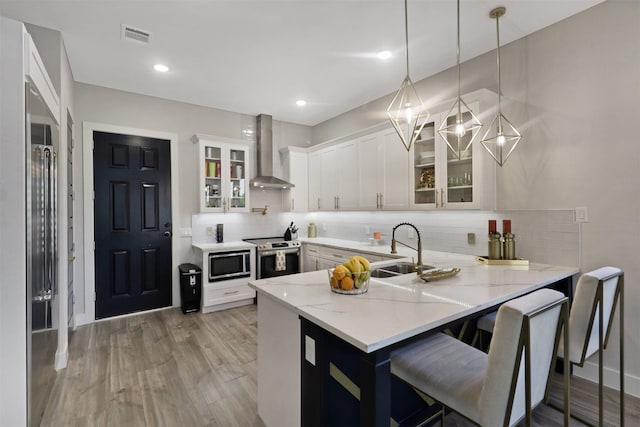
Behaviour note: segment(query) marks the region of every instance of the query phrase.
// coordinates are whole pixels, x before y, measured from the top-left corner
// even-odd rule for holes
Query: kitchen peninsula
[[[424,263],[440,268],[460,267],[459,275],[435,282],[423,282],[415,273],[382,279],[372,278],[368,292],[362,295],[339,295],[331,292],[325,270],[254,281],[249,283],[258,293],[258,412],[267,426],[361,425],[388,426],[391,418],[399,422],[407,409],[397,402],[400,392],[389,372],[389,355],[392,350],[419,336],[462,325],[506,301],[543,287],[553,287],[571,295],[572,277],[580,271],[576,268],[546,265],[533,263],[528,266],[488,266],[480,263],[472,256],[423,250]],[[396,261],[382,261],[372,267],[390,264]]]

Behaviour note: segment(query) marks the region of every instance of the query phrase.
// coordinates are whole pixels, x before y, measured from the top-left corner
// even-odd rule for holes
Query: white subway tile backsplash
[[[391,212],[329,212],[299,213],[279,212],[275,208],[264,216],[258,213],[230,214],[196,214],[192,216],[193,242],[215,242],[215,236],[207,236],[205,228],[220,223],[224,224],[225,242],[248,238],[281,236],[291,221],[295,221],[301,237],[306,237],[309,220],[315,219],[318,237],[330,237],[363,242],[371,238],[374,231],[380,231],[384,240],[390,244],[393,227],[402,222],[410,222],[420,230],[424,249],[462,253],[472,255],[486,255],[487,231],[487,220],[498,219],[498,231],[502,232],[502,219],[511,219],[513,232],[516,237],[516,255],[534,262],[572,266],[580,266],[580,226],[573,222],[573,210],[535,211],[413,211]],[[417,239],[408,239],[408,227],[400,227],[396,233],[396,237],[412,246],[417,245]],[[472,245],[467,243],[467,233],[476,233],[476,243]],[[370,228],[371,234],[364,234],[365,226]]]

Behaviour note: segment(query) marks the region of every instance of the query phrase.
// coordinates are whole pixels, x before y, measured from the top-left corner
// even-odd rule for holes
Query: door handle
[[[163,235],[164,235],[165,238],[167,238],[171,237],[172,233],[169,231],[165,231]]]

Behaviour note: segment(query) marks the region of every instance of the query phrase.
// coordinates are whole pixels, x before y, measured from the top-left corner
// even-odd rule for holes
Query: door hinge
[[[94,290],[94,302],[97,301],[97,294]]]
[[[93,249],[95,252],[96,249],[96,245],[94,240],[93,242]]]

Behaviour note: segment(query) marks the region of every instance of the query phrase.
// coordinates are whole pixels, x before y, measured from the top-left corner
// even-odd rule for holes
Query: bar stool
[[[562,326],[568,322],[568,300],[562,293],[548,289],[543,289],[505,303],[499,308],[495,326],[494,341],[488,354],[447,335],[439,333],[410,344],[391,353],[391,373],[439,402],[443,405],[441,419],[444,426],[444,408],[448,407],[481,426],[512,426],[525,417],[527,425],[531,426],[531,410],[548,396],[550,373],[555,361],[561,335]],[[565,425],[569,424],[569,406],[565,402]],[[565,327],[564,340],[568,345],[568,331]],[[568,376],[566,377],[565,392],[569,390]],[[566,360],[566,370],[570,366]],[[568,393],[564,397],[568,402]]]
[[[604,425],[603,402],[603,354],[608,342],[613,322],[613,314],[619,302],[620,340],[619,344],[620,362],[620,426],[624,426],[624,346],[623,342],[624,326],[624,301],[623,297],[624,275],[623,270],[613,267],[603,267],[581,275],[576,286],[575,294],[570,312],[569,327],[570,331],[569,360],[572,365],[583,367],[586,360],[598,351],[599,385],[599,426]],[[495,322],[495,312],[479,318],[476,328],[491,333]],[[557,355],[564,358],[564,351],[565,345],[561,344]],[[574,418],[588,425],[593,425],[588,422],[573,415]],[[603,329],[606,323],[606,335]]]

